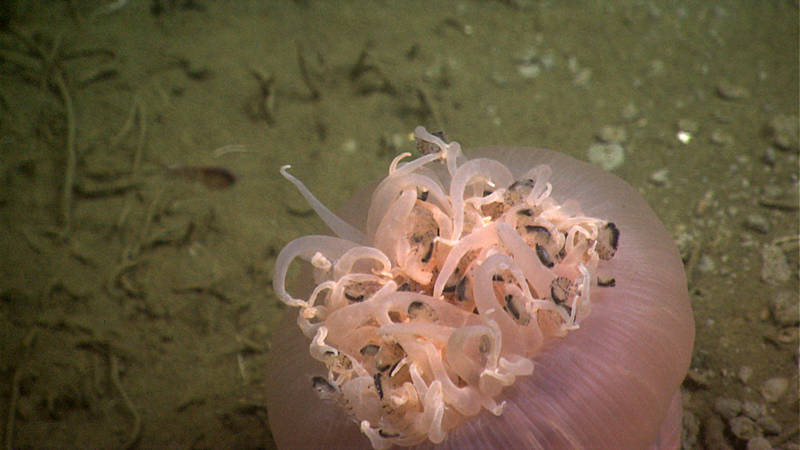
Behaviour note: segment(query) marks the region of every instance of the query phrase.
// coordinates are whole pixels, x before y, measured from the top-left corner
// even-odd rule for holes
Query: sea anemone
[[[678,448],[680,441],[680,385],[688,366],[695,332],[681,261],[670,236],[639,194],[617,177],[563,155],[545,150],[490,148],[471,152],[488,156],[467,160],[458,144],[418,127],[414,133],[420,157],[403,163],[410,153],[401,154],[390,164],[389,173],[373,190],[369,206],[355,205],[347,223],[325,207],[284,166],[280,172],[295,185],[337,237],[316,235],[297,238],[282,249],[275,263],[274,292],[292,308],[282,328],[275,333],[269,367],[268,408],[270,426],[279,448],[388,448],[394,446],[435,446],[443,448]],[[287,291],[286,279],[290,264],[298,258],[311,264],[303,295]]]

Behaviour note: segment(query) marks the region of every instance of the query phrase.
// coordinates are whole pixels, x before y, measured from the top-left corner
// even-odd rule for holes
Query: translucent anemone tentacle
[[[332,231],[341,238],[360,243],[365,241],[364,233],[337,216],[318,200],[304,184],[298,179],[287,172],[291,165],[285,165],[281,167],[280,172],[286,179],[293,183],[309,204]]]
[[[282,249],[275,261],[275,273],[273,279],[273,288],[277,296],[285,303],[290,306],[307,306],[307,301],[292,297],[287,291],[285,283],[289,267],[293,260],[298,257],[310,262],[313,257],[323,248],[328,258],[336,259],[349,249],[358,246],[353,242],[328,236],[316,235],[310,235],[293,240]]]

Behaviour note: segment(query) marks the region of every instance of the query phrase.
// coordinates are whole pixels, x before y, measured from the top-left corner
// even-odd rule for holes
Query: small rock
[[[769,441],[765,438],[761,436],[757,436],[748,440],[746,448],[748,450],[772,450],[772,447]]]
[[[768,134],[771,138],[772,142],[778,147],[784,150],[791,151],[796,151],[800,150],[798,134],[800,130],[800,123],[797,116],[777,115],[771,119],[766,128]]]
[[[759,403],[751,400],[745,400],[742,405],[742,411],[744,415],[754,420],[758,419],[760,417],[766,413],[766,407],[763,403]]]
[[[522,64],[517,66],[517,71],[522,78],[527,79],[532,79],[538,77],[541,72],[541,67],[537,64],[528,63]]]
[[[556,56],[554,50],[548,49],[541,55],[540,60],[541,65],[546,69],[551,69],[555,66],[556,60]]]
[[[780,247],[770,244],[766,244],[762,249],[761,254],[762,260],[761,279],[768,284],[773,285],[779,285],[788,281],[792,277],[792,272],[790,268],[785,255]]]
[[[791,326],[778,330],[775,340],[780,343],[787,344],[791,344],[798,341],[800,333],[800,328],[795,326]]]
[[[344,153],[348,154],[352,154],[356,152],[358,148],[358,142],[353,139],[346,139],[342,145],[341,148]]]
[[[761,395],[769,402],[777,402],[783,395],[787,391],[789,382],[787,378],[779,377],[775,377],[767,380],[761,387]]]
[[[748,229],[763,234],[769,233],[770,229],[770,225],[767,219],[763,216],[759,214],[749,214],[745,220],[744,226]]]
[[[727,420],[731,419],[739,415],[741,411],[742,407],[742,403],[739,399],[724,397],[720,397],[715,400],[714,407],[714,411]]]
[[[592,73],[591,69],[587,68],[581,68],[577,73],[573,81],[578,86],[584,87],[588,85],[591,79]]]
[[[775,167],[777,160],[777,155],[775,150],[772,146],[768,146],[764,151],[762,155],[762,161],[766,164],[771,167]]]
[[[621,127],[611,126],[608,125],[603,127],[600,131],[597,136],[600,141],[606,143],[613,143],[620,144],[624,143],[627,139],[627,134],[625,129]]]
[[[609,144],[593,144],[588,151],[588,157],[589,161],[607,171],[610,171],[622,165],[624,161],[624,150],[619,144],[611,143]]]
[[[710,369],[700,369],[690,368],[687,374],[687,379],[691,382],[700,387],[709,387],[714,377],[714,371]]]
[[[773,321],[781,327],[794,325],[800,322],[800,303],[794,292],[789,290],[782,290],[775,295],[770,297],[769,302],[769,308]]]
[[[688,449],[697,448],[699,434],[700,432],[700,422],[696,415],[687,409],[684,409],[682,419],[681,448]]]
[[[711,256],[704,254],[700,258],[697,264],[697,269],[702,273],[708,274],[714,272],[716,268],[716,264]]]
[[[762,417],[758,418],[756,422],[759,427],[766,433],[775,435],[781,433],[782,429],[781,425],[771,416],[767,415],[763,415]]]
[[[732,450],[733,447],[729,444],[724,434],[724,424],[717,414],[709,414],[703,424],[703,434],[704,448],[719,450]]]
[[[752,419],[742,416],[738,416],[729,420],[728,423],[732,433],[739,439],[746,441],[761,434],[760,430],[756,424]]]
[[[751,377],[753,373],[753,369],[751,367],[747,366],[742,366],[738,372],[738,376],[742,383],[747,384],[748,381]]]
[[[741,86],[733,84],[726,80],[721,80],[717,85],[716,89],[717,95],[723,99],[730,100],[736,100],[748,98],[750,95],[749,91],[745,88]]]
[[[654,171],[649,177],[649,181],[654,184],[658,186],[663,186],[669,184],[668,169],[665,168]]]

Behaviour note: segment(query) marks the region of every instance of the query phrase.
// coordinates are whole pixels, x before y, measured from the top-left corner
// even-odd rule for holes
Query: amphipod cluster
[[[283,167],[280,172],[295,185],[338,237],[314,235],[294,239],[280,252],[275,265],[274,290],[283,302],[299,309],[296,323],[309,340],[310,355],[327,367],[327,377],[313,377],[308,384],[324,399],[337,403],[360,427],[375,449],[443,441],[451,429],[484,408],[497,415],[502,414],[504,403],[497,400],[503,388],[532,373],[536,356],[547,342],[576,329],[590,313],[592,286],[613,286],[613,278],[597,279],[598,262],[614,257],[620,233],[612,222],[581,214],[578,204],[568,201],[560,204],[551,197],[550,167],[543,165],[532,168],[516,180],[508,168],[488,158],[465,160],[459,145],[418,127],[414,134],[421,156],[406,163],[409,152],[396,157],[372,195],[365,234],[334,215]],[[315,287],[308,298],[296,298],[285,289],[288,268],[297,256],[313,265]]]

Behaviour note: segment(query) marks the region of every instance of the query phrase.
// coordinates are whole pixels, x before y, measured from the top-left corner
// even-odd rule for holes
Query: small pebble
[[[668,169],[664,168],[656,171],[650,174],[649,181],[658,186],[663,186],[669,184]]]
[[[748,98],[750,95],[749,91],[745,88],[741,86],[733,84],[726,80],[722,80],[717,84],[716,89],[717,95],[723,99],[730,100],[736,100]]]
[[[786,256],[780,247],[770,244],[765,244],[761,251],[762,262],[761,275],[761,279],[768,284],[773,285],[779,285],[788,281],[792,275],[792,271],[788,264]]]
[[[748,440],[746,448],[748,450],[770,450],[773,448],[768,440],[762,436],[757,436]]]
[[[746,217],[744,225],[747,229],[763,234],[769,233],[770,229],[770,225],[767,219],[763,216],[759,214],[750,214]]]
[[[766,413],[766,406],[762,403],[757,402],[750,400],[745,400],[742,405],[742,411],[744,415],[754,420],[758,419],[760,417]]]
[[[782,290],[769,298],[769,307],[772,319],[778,325],[782,327],[794,325],[800,322],[800,303],[797,298],[796,293],[790,290]]]
[[[353,139],[346,139],[343,144],[341,148],[343,152],[347,154],[351,154],[355,153],[358,148],[358,143]]]
[[[600,131],[597,136],[600,141],[606,143],[613,143],[620,144],[624,143],[627,139],[627,133],[625,129],[621,127],[615,126],[605,125]]]
[[[538,77],[541,72],[541,67],[537,64],[525,63],[527,64],[522,64],[517,66],[517,71],[522,78],[527,79],[532,79]]]
[[[787,378],[779,377],[775,377],[767,380],[761,387],[761,395],[769,402],[777,402],[784,394],[787,391],[789,382]]]
[[[762,161],[766,164],[771,167],[775,167],[777,160],[777,155],[775,149],[769,145],[764,151],[762,155]]]
[[[739,380],[743,382],[741,383],[747,384],[753,373],[753,369],[751,367],[747,366],[742,366],[738,373]]]
[[[622,165],[624,161],[624,149],[618,144],[610,143],[612,144],[593,144],[588,151],[588,157],[589,161],[607,171],[613,170]]]
[[[587,68],[581,68],[577,73],[573,81],[578,86],[584,87],[588,85],[591,79],[592,73],[591,69]]]
[[[760,435],[760,430],[756,424],[752,419],[742,416],[738,416],[729,420],[728,424],[732,433],[739,439],[746,441],[755,436]]]
[[[739,399],[725,397],[717,398],[714,404],[714,411],[727,420],[731,419],[734,417],[738,416],[741,411],[742,407],[742,403]]]
[[[710,369],[702,370],[704,369],[698,369],[690,368],[687,374],[687,379],[698,386],[703,387],[709,387],[714,377],[714,371]]]
[[[767,131],[773,143],[781,149],[789,151],[796,151],[800,150],[800,145],[798,142],[798,133],[800,129],[800,123],[797,116],[777,115],[771,119],[767,126]]]
[[[713,259],[708,255],[702,255],[699,260],[697,264],[697,269],[702,273],[708,274],[714,272],[716,268],[716,265]]]
[[[697,448],[700,429],[700,422],[696,415],[687,409],[684,409],[682,419],[681,448],[688,449]]]
[[[733,450],[733,447],[729,444],[724,432],[725,425],[718,415],[714,414],[708,414],[703,424],[703,440],[704,446],[700,448],[705,448],[719,450]]]
[[[772,416],[764,415],[757,419],[756,423],[765,433],[770,434],[779,434],[782,432],[782,428],[780,424]]]
[[[556,58],[555,54],[553,50],[548,49],[541,55],[540,60],[541,65],[546,69],[551,69],[555,66]]]

